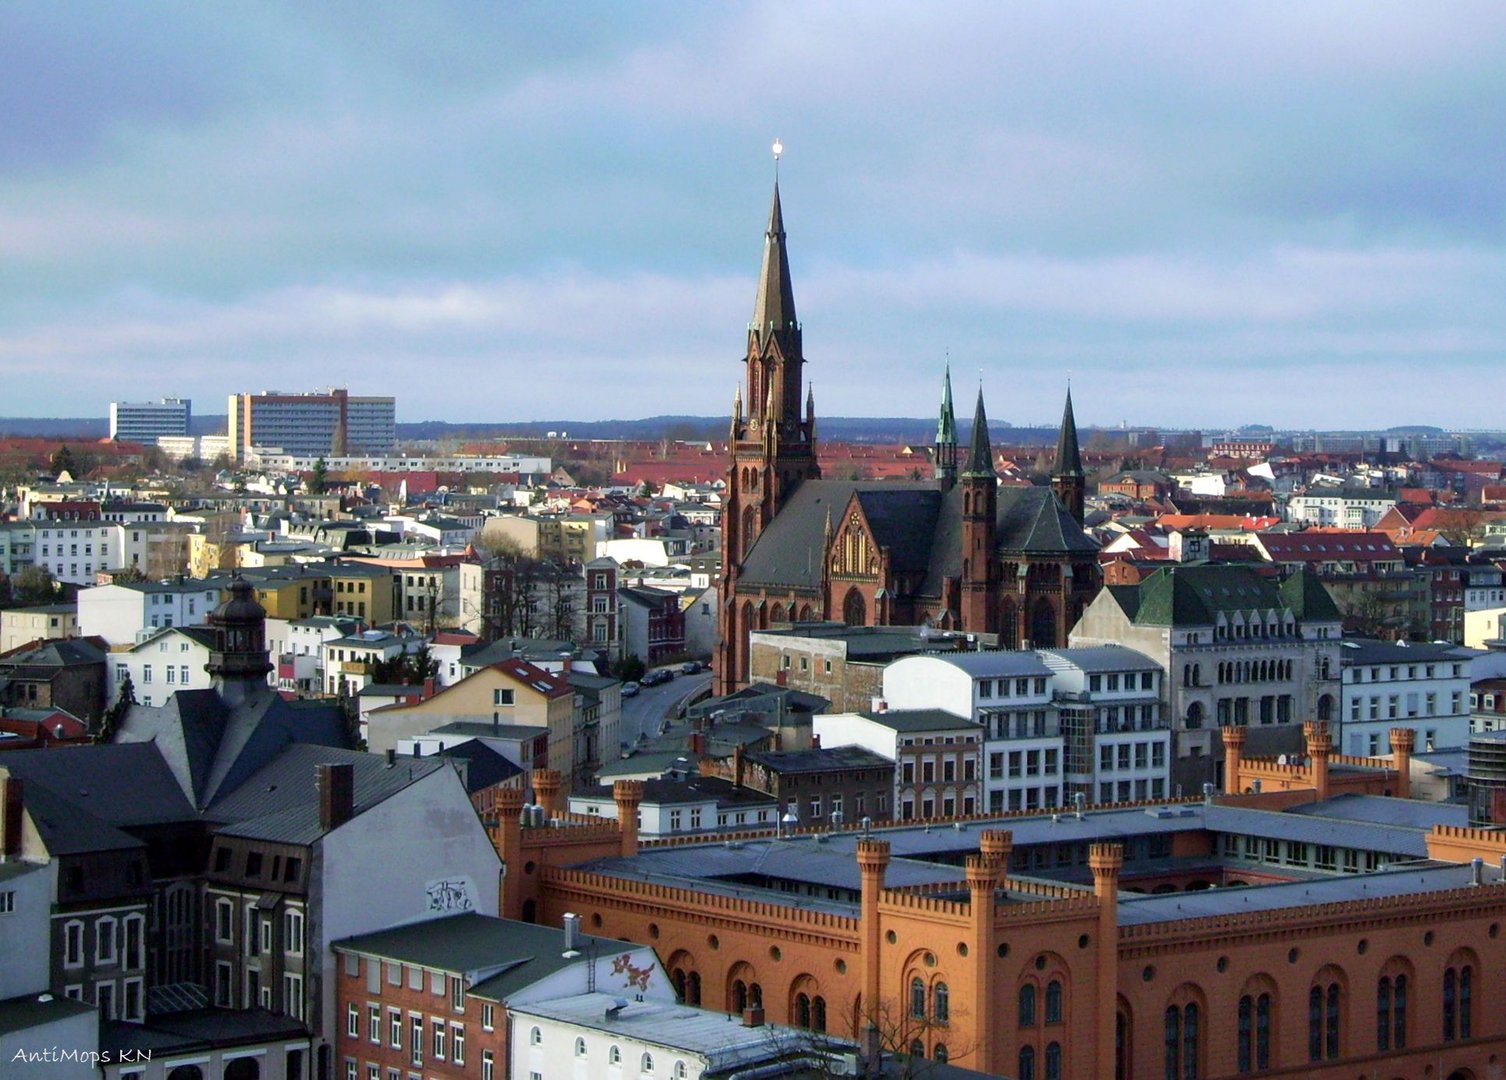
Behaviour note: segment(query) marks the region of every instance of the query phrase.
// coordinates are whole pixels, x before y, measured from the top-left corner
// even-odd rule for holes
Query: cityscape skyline
[[[573,414],[582,420],[719,413],[730,407],[773,175],[769,144],[782,138],[785,211],[819,417],[928,414],[949,357],[959,388],[981,374],[991,416],[1023,426],[1052,422],[1070,373],[1083,426],[1345,428],[1492,428],[1506,318],[1495,301],[1506,278],[1499,114],[1506,108],[1506,12],[1467,3],[1427,12],[1336,4],[1309,11],[1217,11],[1172,4],[1149,14],[1090,4],[1052,10],[825,6],[809,11],[755,4],[730,8],[380,8],[352,35],[354,8],[218,14],[170,5],[153,24],[79,5],[0,12],[12,121],[0,135],[0,370],[12,415],[106,415],[110,399],[188,396],[211,414],[231,391],[342,385],[399,397],[402,419],[505,422]],[[1471,387],[1464,395],[1407,391],[1441,370]]]

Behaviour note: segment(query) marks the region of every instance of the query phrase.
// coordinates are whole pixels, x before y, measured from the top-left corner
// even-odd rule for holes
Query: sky
[[[1506,4],[1486,3],[1007,2],[629,3],[80,3],[16,0],[0,8],[0,415],[104,416],[110,401],[190,396],[196,414],[223,413],[228,392],[348,386],[352,393],[396,395],[399,420],[493,421],[727,414],[741,370],[780,138],[779,177],[796,297],[818,416],[933,415],[946,362],[967,408],[980,379],[992,421],[1055,423],[1069,379],[1080,425],[1506,428]]]

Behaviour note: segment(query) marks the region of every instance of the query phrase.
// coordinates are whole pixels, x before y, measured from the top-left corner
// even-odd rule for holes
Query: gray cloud
[[[11,412],[102,412],[112,396],[181,392],[214,400],[248,386],[336,383],[398,395],[403,416],[473,419],[722,411],[736,377],[771,174],[766,145],[776,133],[786,141],[785,200],[797,288],[820,408],[827,413],[927,413],[945,349],[963,370],[983,366],[992,412],[1020,423],[1054,416],[1068,366],[1083,420],[1159,423],[1496,424],[1490,393],[1431,394],[1419,380],[1443,373],[1502,389],[1503,145],[1506,129],[1506,10],[1496,5],[1048,5],[355,5],[123,8],[16,5],[0,11],[1,106],[16,120],[0,131],[0,367]],[[79,374],[60,399],[57,364]]]

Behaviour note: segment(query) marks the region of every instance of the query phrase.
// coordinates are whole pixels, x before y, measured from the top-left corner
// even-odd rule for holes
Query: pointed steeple
[[[1059,435],[1054,466],[1054,475],[1061,477],[1069,476],[1080,477],[1084,475],[1070,389],[1068,388]]]
[[[943,392],[940,409],[939,419],[935,442],[938,446],[957,443],[957,434],[950,377],[950,370],[948,361],[944,374]]]
[[[977,400],[968,457],[963,469],[963,476],[977,476],[996,477],[993,462],[983,395],[980,387]]]
[[[1081,525],[1085,517],[1085,488],[1086,480],[1081,459],[1070,390],[1067,394],[1062,423],[1059,434],[1051,486],[1071,516]]]
[[[949,361],[945,368],[942,397],[934,449],[934,476],[948,485],[955,480],[957,471],[958,443],[949,365]]]
[[[751,327],[761,336],[771,332],[778,333],[794,327],[797,322],[778,184],[776,180],[768,226],[766,232],[763,259]]]

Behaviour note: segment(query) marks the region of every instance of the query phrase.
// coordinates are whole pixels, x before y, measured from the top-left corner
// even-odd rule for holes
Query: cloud
[[[994,414],[1052,417],[1070,366],[1082,416],[1197,424],[1262,418],[1289,423],[1494,422],[1486,394],[1397,393],[1422,368],[1500,387],[1506,146],[1506,9],[1488,3],[1277,5],[814,4],[272,5],[234,10],[163,4],[156,19],[83,5],[13,5],[0,12],[1,105],[11,122],[0,133],[0,370],[11,412],[97,411],[142,384],[213,399],[250,387],[338,382],[399,396],[403,416],[477,419],[723,410],[736,377],[772,168],[765,148],[776,133],[785,140],[784,193],[799,300],[822,410],[845,413],[928,412],[942,356],[985,369]],[[78,373],[61,399],[56,365]]]

